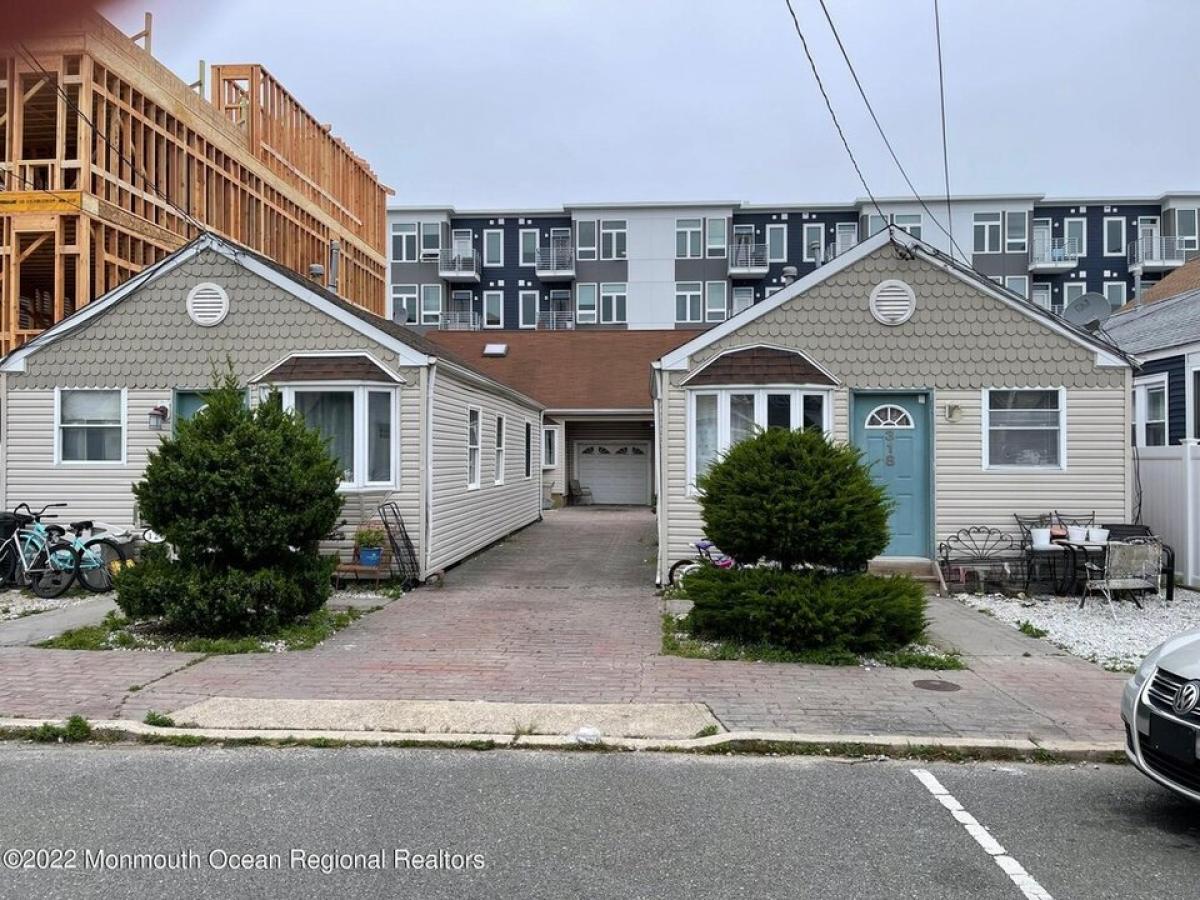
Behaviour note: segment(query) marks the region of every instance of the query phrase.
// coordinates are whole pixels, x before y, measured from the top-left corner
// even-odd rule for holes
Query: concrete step
[[[919,582],[941,586],[941,580],[934,561],[926,558],[879,558],[869,562],[868,571],[878,575],[907,575]]]

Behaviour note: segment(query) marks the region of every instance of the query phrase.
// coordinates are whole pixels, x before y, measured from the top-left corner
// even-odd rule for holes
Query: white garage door
[[[576,444],[576,477],[581,486],[591,489],[594,504],[625,504],[644,505],[650,503],[650,447],[649,443],[588,442]]]

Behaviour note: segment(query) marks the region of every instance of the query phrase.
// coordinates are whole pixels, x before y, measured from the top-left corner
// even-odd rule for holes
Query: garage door
[[[650,503],[650,445],[646,443],[599,443],[588,442],[576,444],[576,477],[582,486],[590,488],[594,504],[625,504],[644,505]]]

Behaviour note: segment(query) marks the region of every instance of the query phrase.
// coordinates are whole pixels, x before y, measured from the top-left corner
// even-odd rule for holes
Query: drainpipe
[[[436,358],[431,357],[424,373],[425,386],[424,461],[423,469],[425,482],[423,511],[424,527],[422,554],[423,561],[422,576],[427,578],[429,574],[433,520],[433,454],[434,393],[436,374]]]

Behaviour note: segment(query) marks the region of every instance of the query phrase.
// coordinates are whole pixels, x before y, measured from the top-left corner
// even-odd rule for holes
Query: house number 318
[[[894,447],[895,439],[895,435],[893,431],[889,430],[884,434],[885,446],[885,451],[884,464],[888,467],[894,467],[895,463]]]

